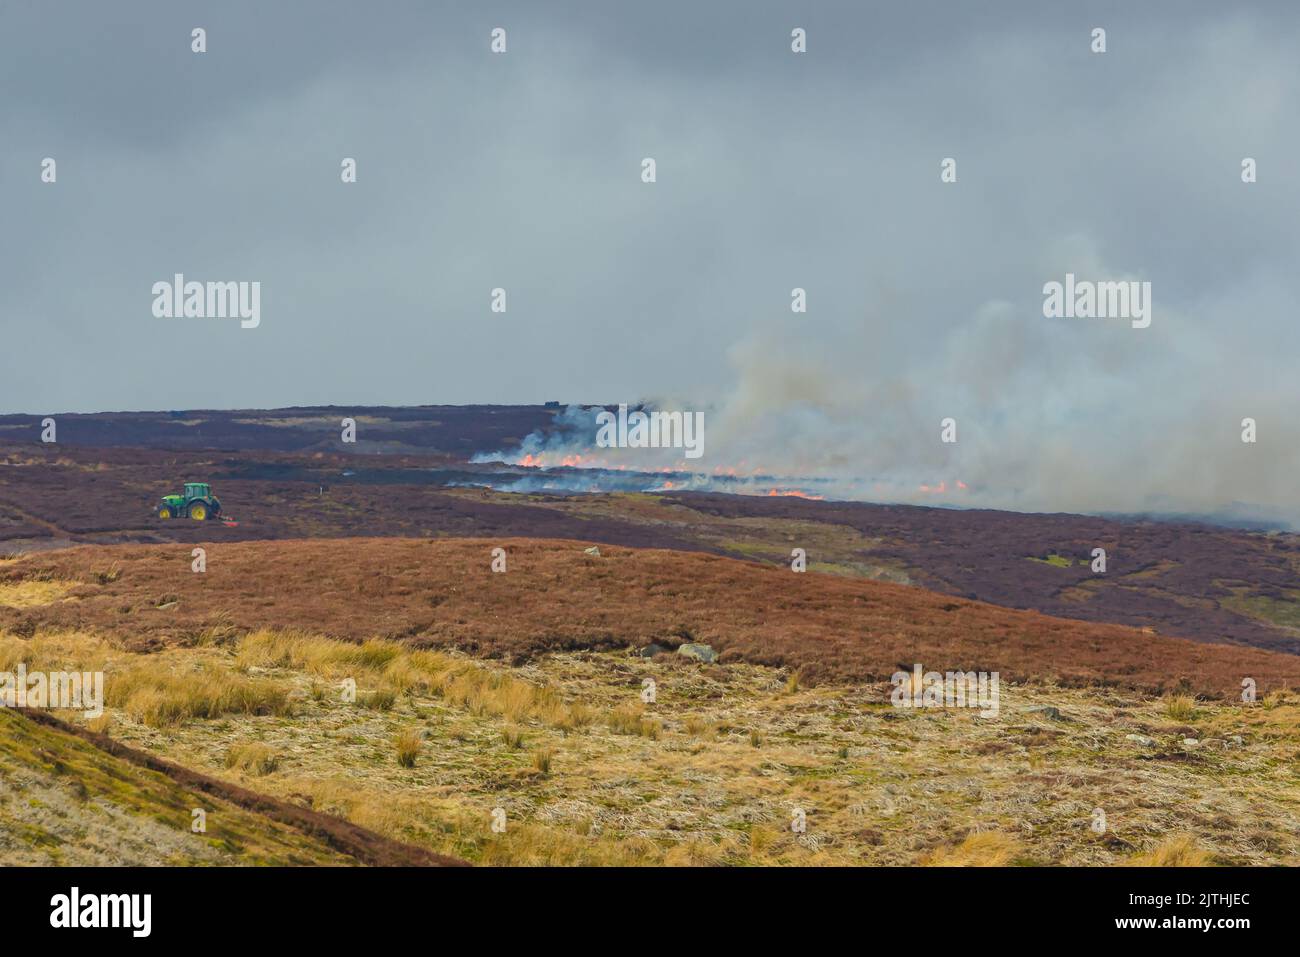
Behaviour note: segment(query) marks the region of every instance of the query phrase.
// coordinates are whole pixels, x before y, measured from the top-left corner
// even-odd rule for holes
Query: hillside
[[[308,453],[267,450],[212,452],[0,443],[0,555],[86,544],[174,541],[180,543],[356,536],[582,539],[610,545],[707,552],[786,566],[793,546],[806,549],[811,569],[924,586],[954,596],[1076,620],[1121,624],[1190,639],[1300,653],[1300,537],[1198,524],[803,500],[791,497],[666,492],[655,494],[529,494],[497,492],[485,487],[543,474],[535,468],[468,463],[464,453],[358,454],[336,448]],[[235,526],[160,521],[150,513],[159,496],[195,478],[212,482]],[[1105,574],[1091,572],[1091,553],[1100,546],[1108,552]],[[292,446],[296,425],[264,427]],[[584,476],[584,487],[601,488],[601,476]]]
[[[26,556],[0,565],[0,627],[22,636],[45,631],[93,631],[140,650],[199,643],[213,636],[237,636],[259,628],[295,629],[354,640],[376,636],[520,662],[548,652],[704,641],[716,646],[724,663],[733,661],[799,670],[806,682],[877,682],[918,662],[931,669],[1000,672],[1005,681],[1049,681],[1071,686],[1110,685],[1150,693],[1178,690],[1227,700],[1239,697],[1243,678],[1253,678],[1261,694],[1282,687],[1300,687],[1300,657],[1235,646],[1202,644],[1119,626],[1074,622],[952,597],[902,585],[813,572],[806,573],[706,554],[605,547],[597,557],[585,553],[583,542],[504,538],[496,541],[355,539],[209,544],[206,573],[194,574],[188,545],[82,547]],[[491,547],[507,550],[507,572],[490,571]]]
[[[260,866],[454,863],[392,841],[358,827],[193,772],[115,742],[99,734],[69,726],[43,712],[24,714],[0,707],[0,864],[9,865],[155,866],[172,865]],[[203,811],[202,831],[194,831],[195,810]]]
[[[962,708],[895,708],[879,685],[828,682],[809,688],[796,670],[741,663],[703,665],[672,653],[645,659],[626,650],[548,652],[519,665],[412,647],[411,641],[331,639],[303,631],[260,630],[244,635],[216,627],[151,651],[130,651],[118,637],[83,631],[39,631],[27,638],[0,632],[0,667],[97,669],[105,673],[106,711],[93,725],[142,760],[185,766],[155,785],[181,792],[140,802],[138,812],[175,829],[216,784],[259,796],[252,809],[284,809],[443,855],[486,864],[1294,864],[1300,860],[1300,781],[1296,769],[1300,696],[1274,690],[1252,705],[1104,689],[1004,682],[997,716]],[[20,798],[0,805],[0,863],[84,859],[67,850],[52,858],[50,836],[80,846],[78,780],[99,786],[78,762],[108,760],[79,739],[35,740],[8,733],[10,727],[47,729],[1,711],[0,766]],[[95,832],[98,860],[136,864],[193,850],[183,831],[140,846],[153,832],[129,821]],[[249,860],[283,860],[262,819],[241,826],[234,840]],[[245,580],[250,615],[283,584],[270,575]],[[55,581],[25,591],[28,610],[59,602]],[[121,791],[137,770],[112,763],[106,785]],[[186,792],[186,782],[205,782],[203,798]],[[215,819],[237,826],[224,810]]]

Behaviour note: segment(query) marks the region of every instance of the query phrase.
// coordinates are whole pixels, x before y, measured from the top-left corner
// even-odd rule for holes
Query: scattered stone
[[[1201,743],[1197,738],[1185,737],[1182,742],[1185,747],[1192,748],[1198,747]]]
[[[664,647],[656,643],[652,643],[638,650],[638,655],[643,658],[651,658],[668,650]]]
[[[1240,735],[1233,735],[1226,738],[1225,745],[1240,747],[1245,745],[1244,738]]]
[[[1130,734],[1126,736],[1126,740],[1132,741],[1144,747],[1152,747],[1156,746],[1156,741],[1149,737],[1138,734]]]
[[[1063,720],[1059,709],[1053,706],[1037,706],[1029,709],[1027,713],[1032,714],[1041,714],[1049,720]]]
[[[685,643],[678,647],[677,654],[706,663],[713,663],[716,659],[717,655],[714,649],[708,644],[696,643]]]
[[[591,556],[600,557],[600,552],[598,546],[592,546],[584,549],[584,554],[591,555]]]

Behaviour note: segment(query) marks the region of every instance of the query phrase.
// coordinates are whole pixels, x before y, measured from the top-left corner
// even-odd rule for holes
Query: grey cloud
[[[435,4],[296,4],[10,4],[0,20],[0,113],[4,305],[0,305],[0,410],[38,412],[342,403],[678,401],[711,407],[709,458],[764,456],[776,468],[889,478],[891,490],[962,477],[976,502],[1035,508],[1139,508],[1155,503],[1210,509],[1241,500],[1300,510],[1296,489],[1294,265],[1297,260],[1297,9],[1291,4],[1121,3],[1078,9],[1041,4]],[[1151,280],[1157,305],[1151,329],[1042,318],[1041,285],[1068,272]],[[178,271],[191,278],[262,281],[262,327],[154,319],[149,287]],[[1235,436],[1242,416],[1260,418],[1260,444],[1245,449]],[[956,449],[933,442],[945,414],[961,423]],[[1260,160],[1260,182],[1244,187],[1237,166],[1246,154]],[[38,183],[38,163],[47,154],[60,162],[57,186]],[[487,54],[488,30],[509,29],[510,54]],[[792,25],[809,29],[809,54],[788,53]],[[189,53],[191,26],[208,28],[210,53]],[[1106,27],[1110,53],[1088,53],[1088,30]],[[959,183],[939,184],[938,161],[957,157]],[[358,158],[359,183],[339,184],[341,157]],[[810,313],[789,313],[791,287],[808,289]],[[488,312],[489,290],[508,289],[509,313]],[[659,183],[639,183],[641,157],[657,158]]]

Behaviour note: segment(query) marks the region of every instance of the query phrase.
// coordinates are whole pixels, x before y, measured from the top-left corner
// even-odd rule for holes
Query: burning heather
[[[701,455],[691,456],[690,426],[670,423],[691,422],[690,413],[666,412],[644,405],[619,405],[616,411],[604,407],[571,405],[556,417],[552,427],[531,432],[515,450],[476,454],[471,462],[482,464],[502,464],[526,469],[524,473],[513,470],[487,476],[482,481],[455,483],[484,486],[506,492],[636,492],[701,491],[821,500],[892,501],[904,502],[938,499],[941,503],[959,505],[968,487],[964,481],[904,481],[821,474],[813,468],[804,473],[769,468],[741,456],[732,463],[708,466]],[[676,445],[662,438],[675,427],[685,443]],[[645,443],[636,445],[634,429],[639,421],[645,428]],[[703,413],[698,413],[698,448],[701,452]]]

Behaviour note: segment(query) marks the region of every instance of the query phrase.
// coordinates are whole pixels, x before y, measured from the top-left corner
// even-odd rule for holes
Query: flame
[[[924,494],[944,494],[949,491],[946,480],[942,480],[935,486],[923,483],[918,486],[918,490]],[[966,491],[968,488],[967,484],[960,480],[956,480],[955,485],[957,490]]]
[[[824,496],[810,494],[798,489],[788,489],[770,488],[766,494],[769,497],[794,497],[819,501],[824,500]]]

